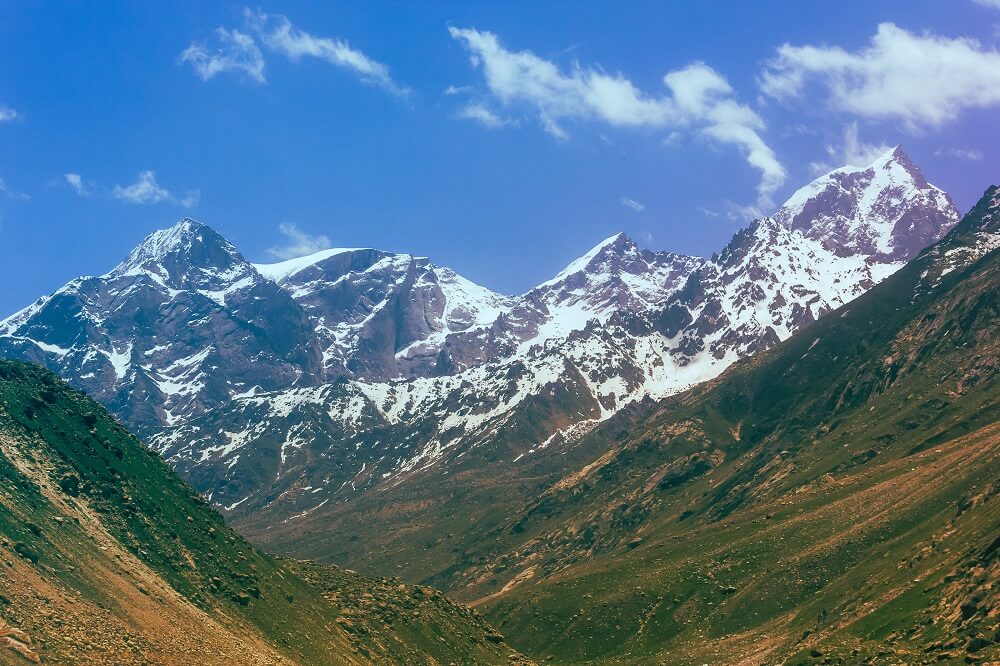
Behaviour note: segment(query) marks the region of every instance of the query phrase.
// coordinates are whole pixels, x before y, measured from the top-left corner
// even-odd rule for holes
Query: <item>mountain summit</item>
[[[242,279],[246,279],[255,271],[233,245],[210,227],[190,218],[184,218],[171,228],[154,231],[129,253],[126,259],[108,273],[106,277],[120,277],[145,273],[174,289],[223,289]]]
[[[786,226],[822,243],[824,247],[841,256],[864,253],[881,261],[907,261],[915,257],[921,249],[941,239],[958,221],[960,216],[954,204],[946,193],[927,182],[921,171],[904,152],[901,146],[897,146],[864,168],[846,167],[832,171],[795,192],[773,217]]]
[[[320,381],[319,353],[310,321],[287,292],[258,273],[236,248],[210,227],[186,218],[174,226],[151,234],[111,271],[99,277],[80,277],[0,323],[0,354],[42,364],[56,371],[110,408],[135,431],[143,433],[229,401],[234,395],[251,390],[271,390]]]

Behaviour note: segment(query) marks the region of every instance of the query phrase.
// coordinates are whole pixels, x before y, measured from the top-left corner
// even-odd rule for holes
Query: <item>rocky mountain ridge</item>
[[[767,349],[866,291],[905,264],[879,255],[836,253],[825,248],[824,241],[792,229],[776,217],[754,221],[709,261],[645,252],[621,235],[608,239],[553,280],[535,289],[490,326],[449,335],[445,344],[449,354],[461,346],[493,352],[470,367],[450,374],[387,382],[351,381],[237,399],[231,404],[156,435],[153,445],[235,520],[251,520],[259,526],[292,519],[314,521],[361,496],[397,486],[422,475],[447,474],[474,459],[487,466],[532,464],[532,458],[561,457],[582,435],[630,404],[671,395],[714,377],[737,360]],[[540,334],[533,317],[560,309],[584,308],[579,324],[553,335]],[[664,275],[658,302],[639,287],[652,265]],[[938,237],[956,224],[958,215],[951,206],[939,214]],[[901,197],[904,201],[924,200],[919,196]],[[892,159],[877,162],[895,169]],[[882,191],[868,198],[889,197]],[[918,172],[912,182],[924,182]]]
[[[440,465],[444,468],[481,446],[489,459],[509,464],[566,445],[631,403],[664,397],[716,376],[733,362],[776,344],[820,316],[865,292],[955,225],[959,217],[948,197],[929,183],[898,147],[867,167],[834,171],[799,191],[773,217],[755,221],[710,260],[645,250],[621,233],[606,240],[551,279],[518,298],[496,294],[422,258],[367,249],[335,249],[275,264],[251,264],[212,229],[190,220],[151,235],[118,268],[100,278],[81,278],[0,324],[0,354],[45,363],[103,401],[136,430],[154,435],[153,444],[219,506],[246,516],[278,502],[282,519]]]

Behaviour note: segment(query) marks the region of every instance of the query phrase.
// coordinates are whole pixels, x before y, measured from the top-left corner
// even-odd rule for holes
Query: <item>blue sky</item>
[[[706,255],[718,249],[754,214],[766,213],[823,168],[866,158],[880,148],[901,142],[931,181],[949,191],[964,211],[1000,174],[1000,0],[904,1],[897,2],[511,3],[148,3],[8,2],[0,6],[0,313],[8,314],[81,274],[106,272],[149,232],[189,215],[219,229],[252,260],[263,261],[324,245],[377,247],[426,255],[491,288],[514,294],[546,279],[601,239],[623,230],[645,247]]]

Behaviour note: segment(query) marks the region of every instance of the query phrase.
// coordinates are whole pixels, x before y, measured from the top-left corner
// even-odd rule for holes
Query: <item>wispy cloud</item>
[[[948,156],[963,160],[974,161],[979,161],[983,159],[983,155],[982,151],[975,149],[947,148],[949,149],[940,149],[934,152],[934,156]]]
[[[1000,0],[974,0],[975,3],[988,8],[1000,9]]]
[[[181,53],[180,60],[191,65],[200,79],[207,81],[220,73],[233,72],[240,73],[259,83],[265,83],[265,62],[260,49],[251,36],[237,30],[230,30],[220,27],[215,30],[219,45],[213,49],[202,43],[193,43]]]
[[[497,101],[506,107],[523,109],[534,115],[545,130],[559,139],[568,140],[567,121],[597,121],[617,127],[652,128],[691,132],[705,139],[739,148],[750,165],[762,174],[758,189],[759,204],[769,204],[772,194],[786,179],[785,169],[761,136],[765,123],[751,108],[736,101],[732,87],[718,72],[700,61],[668,73],[663,79],[667,94],[650,94],[641,90],[622,74],[610,75],[599,69],[576,65],[565,72],[555,63],[527,51],[510,51],[503,47],[496,35],[491,32],[451,27],[449,33],[468,49],[473,67],[481,68],[487,88]]]
[[[683,139],[683,135],[681,132],[674,130],[669,133],[662,141],[663,145],[668,146],[673,146],[679,144]]]
[[[162,186],[156,181],[155,172],[151,170],[139,172],[136,183],[126,186],[116,185],[111,193],[113,197],[134,205],[148,205],[166,202],[188,208],[197,204],[201,194],[196,190],[190,191],[183,197],[174,196],[168,189]]]
[[[645,205],[627,196],[623,196],[620,201],[621,205],[636,212],[641,212],[645,209]]]
[[[28,194],[12,189],[8,186],[3,178],[0,178],[0,193],[3,197],[17,201],[27,201],[31,198]]]
[[[0,123],[13,121],[20,118],[20,114],[14,109],[0,103]]]
[[[339,38],[318,37],[295,27],[288,18],[282,15],[269,15],[259,10],[246,9],[244,13],[247,23],[258,35],[263,43],[268,49],[284,56],[295,62],[304,57],[314,57],[352,72],[364,82],[378,86],[394,94],[403,96],[409,94],[409,89],[396,83],[391,76],[387,66],[369,57],[361,51],[350,46],[347,41]]]
[[[825,161],[810,163],[810,169],[814,174],[823,173],[845,166],[864,167],[870,164],[890,150],[893,146],[882,143],[871,144],[863,142],[859,139],[858,123],[854,122],[847,125],[844,129],[842,143],[833,145],[827,145],[825,149],[829,159]]]
[[[281,223],[278,228],[279,232],[286,238],[285,244],[268,248],[268,253],[279,259],[290,259],[309,255],[331,247],[331,243],[328,237],[324,235],[311,235],[300,230],[296,225],[289,223]]]
[[[782,45],[767,64],[759,79],[761,90],[766,96],[787,102],[808,99],[811,104],[822,93],[831,109],[867,119],[900,121],[911,131],[937,127],[954,120],[966,109],[1000,106],[1000,52],[983,48],[974,38],[948,38],[930,33],[914,34],[891,23],[882,23],[867,47],[851,53],[839,47]]]
[[[499,128],[506,125],[511,124],[510,120],[500,117],[484,105],[473,103],[460,108],[456,113],[456,117],[477,122],[482,125],[491,129]]]
[[[90,195],[90,188],[80,174],[72,173],[66,173],[64,176],[66,182],[79,196],[86,197]]]

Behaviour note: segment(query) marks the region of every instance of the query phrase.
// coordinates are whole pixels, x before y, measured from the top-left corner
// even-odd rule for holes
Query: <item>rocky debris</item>
[[[33,646],[31,637],[23,631],[9,625],[0,618],[0,645],[17,654],[31,662],[36,663],[41,663],[41,658]]]
[[[16,553],[33,564],[37,564],[39,561],[39,556],[35,550],[25,542],[16,542],[13,547],[14,552]]]
[[[435,627],[434,632],[449,631],[449,627],[469,626],[475,630],[470,633],[467,629],[447,641],[455,648],[505,644],[504,636],[491,627],[474,611],[450,602],[440,591],[430,587],[404,584],[397,578],[376,578],[364,579],[346,570],[301,561],[296,571],[311,583],[323,591],[324,595],[339,612],[334,621],[361,646],[372,646],[371,641],[379,639],[384,627],[418,629],[424,626]],[[509,663],[526,664],[532,663],[513,651],[509,657]]]
[[[58,484],[62,491],[71,497],[75,497],[79,496],[80,490],[80,478],[75,474],[71,473],[67,473],[60,477]]]

